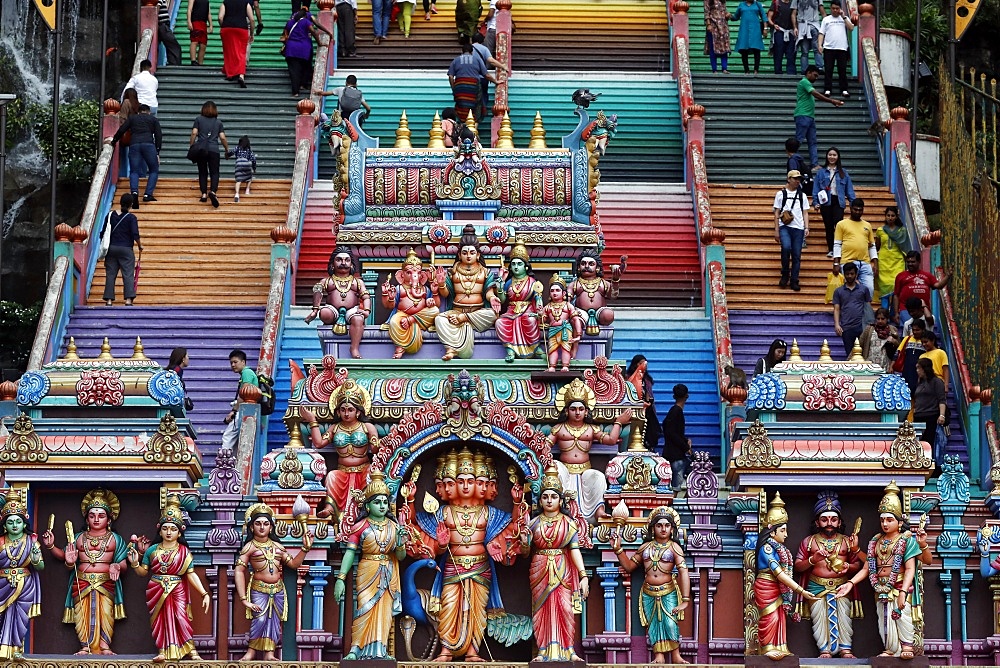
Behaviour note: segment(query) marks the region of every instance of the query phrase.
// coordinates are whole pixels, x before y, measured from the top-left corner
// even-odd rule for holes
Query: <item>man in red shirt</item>
[[[909,251],[905,257],[905,270],[896,276],[892,304],[892,310],[895,315],[895,321],[897,325],[901,325],[910,319],[910,315],[900,306],[906,304],[908,299],[912,297],[919,298],[929,305],[931,301],[931,292],[948,285],[952,277],[952,271],[947,271],[944,278],[938,281],[933,274],[919,269],[921,256],[920,251]]]

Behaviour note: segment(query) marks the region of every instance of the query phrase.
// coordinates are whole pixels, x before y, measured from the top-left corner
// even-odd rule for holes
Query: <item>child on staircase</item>
[[[252,149],[248,135],[243,135],[239,140],[238,145],[227,157],[235,158],[234,171],[235,191],[234,202],[239,203],[242,184],[246,184],[245,194],[250,195],[250,188],[257,165],[256,156]]]

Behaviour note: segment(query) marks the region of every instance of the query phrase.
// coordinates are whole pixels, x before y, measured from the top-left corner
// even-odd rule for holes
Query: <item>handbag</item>
[[[284,28],[281,35],[279,39],[281,43],[280,51],[280,55],[285,56],[286,54],[287,41],[288,41],[291,32],[294,31],[297,26],[302,19],[300,18],[293,24],[292,29]]]
[[[110,244],[110,239],[112,230],[112,226],[110,222],[113,211],[109,212],[105,220],[104,228],[102,230],[100,238],[100,243],[98,255],[98,259],[103,259],[106,257]]]
[[[844,281],[843,274],[842,272],[835,274],[829,271],[828,276],[828,282],[826,291],[825,302],[828,304],[833,302],[833,295],[837,288],[843,285]]]
[[[897,373],[901,373],[905,365],[906,354],[905,353],[907,344],[912,338],[912,336],[906,336],[903,340],[897,350],[895,359],[891,367],[893,372]]]
[[[829,203],[830,199],[828,192],[824,189],[817,192],[816,201],[818,205],[823,206],[827,205]]]
[[[208,154],[208,147],[207,149],[208,139],[199,134],[196,138],[195,142],[190,145],[187,154],[187,159],[193,163],[197,163],[205,159]]]

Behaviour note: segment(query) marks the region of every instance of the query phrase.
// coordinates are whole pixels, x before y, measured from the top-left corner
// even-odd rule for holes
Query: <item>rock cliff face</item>
[[[44,293],[49,249],[50,206],[49,163],[29,134],[15,131],[15,119],[9,117],[7,166],[3,200],[4,215],[0,298],[28,303],[41,299]],[[50,106],[52,90],[51,34],[30,0],[4,0],[0,16],[0,88],[17,94],[27,102]],[[104,0],[61,0],[63,10],[60,69],[60,100],[64,102],[80,98],[99,99]],[[119,95],[134,58],[136,43],[136,3],[128,0],[108,0],[107,76],[104,97]],[[56,223],[78,224],[90,184],[60,180],[57,186]]]

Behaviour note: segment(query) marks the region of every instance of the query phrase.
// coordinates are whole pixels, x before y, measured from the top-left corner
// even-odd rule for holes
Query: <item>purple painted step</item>
[[[237,377],[229,368],[228,353],[237,347],[247,353],[249,367],[256,368],[264,317],[264,307],[229,307],[225,308],[184,306],[166,307],[76,307],[70,320],[60,354],[64,355],[69,336],[74,338],[80,357],[97,357],[104,337],[109,337],[113,356],[130,358],[137,335],[141,337],[145,355],[165,366],[174,347],[188,348],[190,363],[184,374],[186,388],[196,407],[188,416],[198,433],[197,443],[207,469],[211,467],[221,443],[222,421],[228,412],[237,387]]]
[[[793,339],[797,340],[803,360],[817,360],[823,340],[827,339],[834,359],[843,359],[843,344],[834,331],[832,312],[799,312],[756,310],[729,310],[730,331],[735,365],[751,375],[757,360],[767,354],[771,342],[776,338],[783,338],[790,348]],[[950,426],[951,434],[945,450],[947,454],[956,454],[968,469],[968,448],[959,417],[952,384],[949,388],[948,401],[952,417]]]

